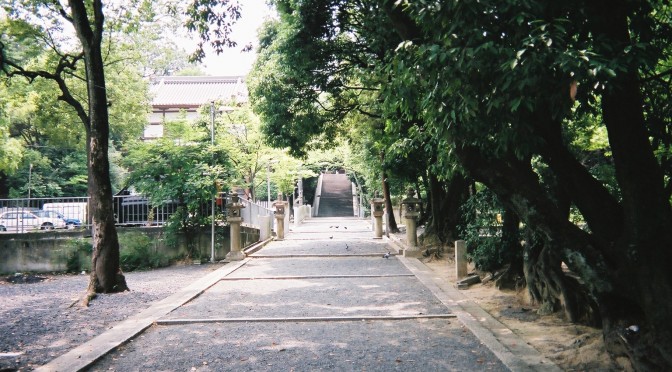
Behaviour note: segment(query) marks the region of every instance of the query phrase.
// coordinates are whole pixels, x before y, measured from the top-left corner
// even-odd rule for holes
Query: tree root
[[[444,250],[443,246],[438,246],[436,247],[432,247],[428,248],[423,251],[423,257],[427,257],[431,260],[430,261],[434,259],[441,259],[443,256]]]
[[[80,306],[83,307],[88,307],[91,301],[97,297],[97,293],[93,292],[87,292],[79,301]]]

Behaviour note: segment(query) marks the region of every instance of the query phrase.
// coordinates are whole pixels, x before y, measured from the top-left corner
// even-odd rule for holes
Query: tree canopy
[[[353,143],[384,152],[381,168],[395,174],[413,164],[419,167],[405,178],[409,182],[422,178],[432,204],[459,205],[463,199],[452,200],[445,195],[463,195],[471,178],[489,189],[505,209],[519,217],[530,234],[524,245],[518,245],[521,275],[525,275],[530,293],[547,311],[562,310],[570,320],[602,325],[609,350],[615,355],[628,355],[637,369],[666,369],[671,365],[672,327],[661,326],[669,309],[654,298],[671,304],[672,279],[665,264],[670,259],[670,190],[669,153],[670,6],[660,2],[594,2],[490,1],[464,2],[311,0],[299,2],[275,1],[280,17],[261,32],[260,55],[251,84],[252,102],[273,145],[290,147],[296,155],[328,142],[338,133],[351,134]],[[622,330],[634,323],[642,330],[637,340],[622,341]],[[562,273],[563,262],[582,279],[578,281]],[[349,133],[343,123],[360,114]]]

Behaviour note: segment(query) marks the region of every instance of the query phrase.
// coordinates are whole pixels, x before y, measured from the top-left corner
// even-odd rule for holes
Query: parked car
[[[33,212],[38,216],[43,218],[56,219],[60,219],[64,221],[66,228],[75,228],[81,226],[81,220],[74,218],[67,218],[62,214],[56,211],[50,210],[40,210]]]
[[[30,229],[36,229],[49,230],[57,228],[65,228],[66,224],[64,220],[57,217],[42,217],[37,214],[41,211],[11,211],[0,214],[0,231],[12,231],[21,232]]]

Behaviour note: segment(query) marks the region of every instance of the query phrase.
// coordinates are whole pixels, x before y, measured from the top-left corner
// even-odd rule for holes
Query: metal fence
[[[91,216],[89,212],[88,197],[64,197],[60,198],[0,199],[0,218],[4,212],[48,210],[60,213],[66,221],[72,221],[71,225],[87,227],[91,225]],[[169,201],[157,207],[152,207],[146,197],[139,195],[121,195],[113,197],[113,205],[116,224],[120,226],[160,226],[165,224],[178,207],[177,203]],[[258,216],[272,215],[271,210],[255,203],[245,200],[240,200],[245,206],[241,212],[244,223],[255,227],[259,226]],[[199,214],[207,216],[212,215],[211,203],[204,203]]]

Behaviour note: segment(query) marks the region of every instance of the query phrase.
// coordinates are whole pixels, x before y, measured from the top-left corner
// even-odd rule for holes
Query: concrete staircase
[[[354,217],[353,203],[352,184],[346,174],[322,174],[322,185],[321,190],[318,190],[319,200],[319,207],[317,217]]]

